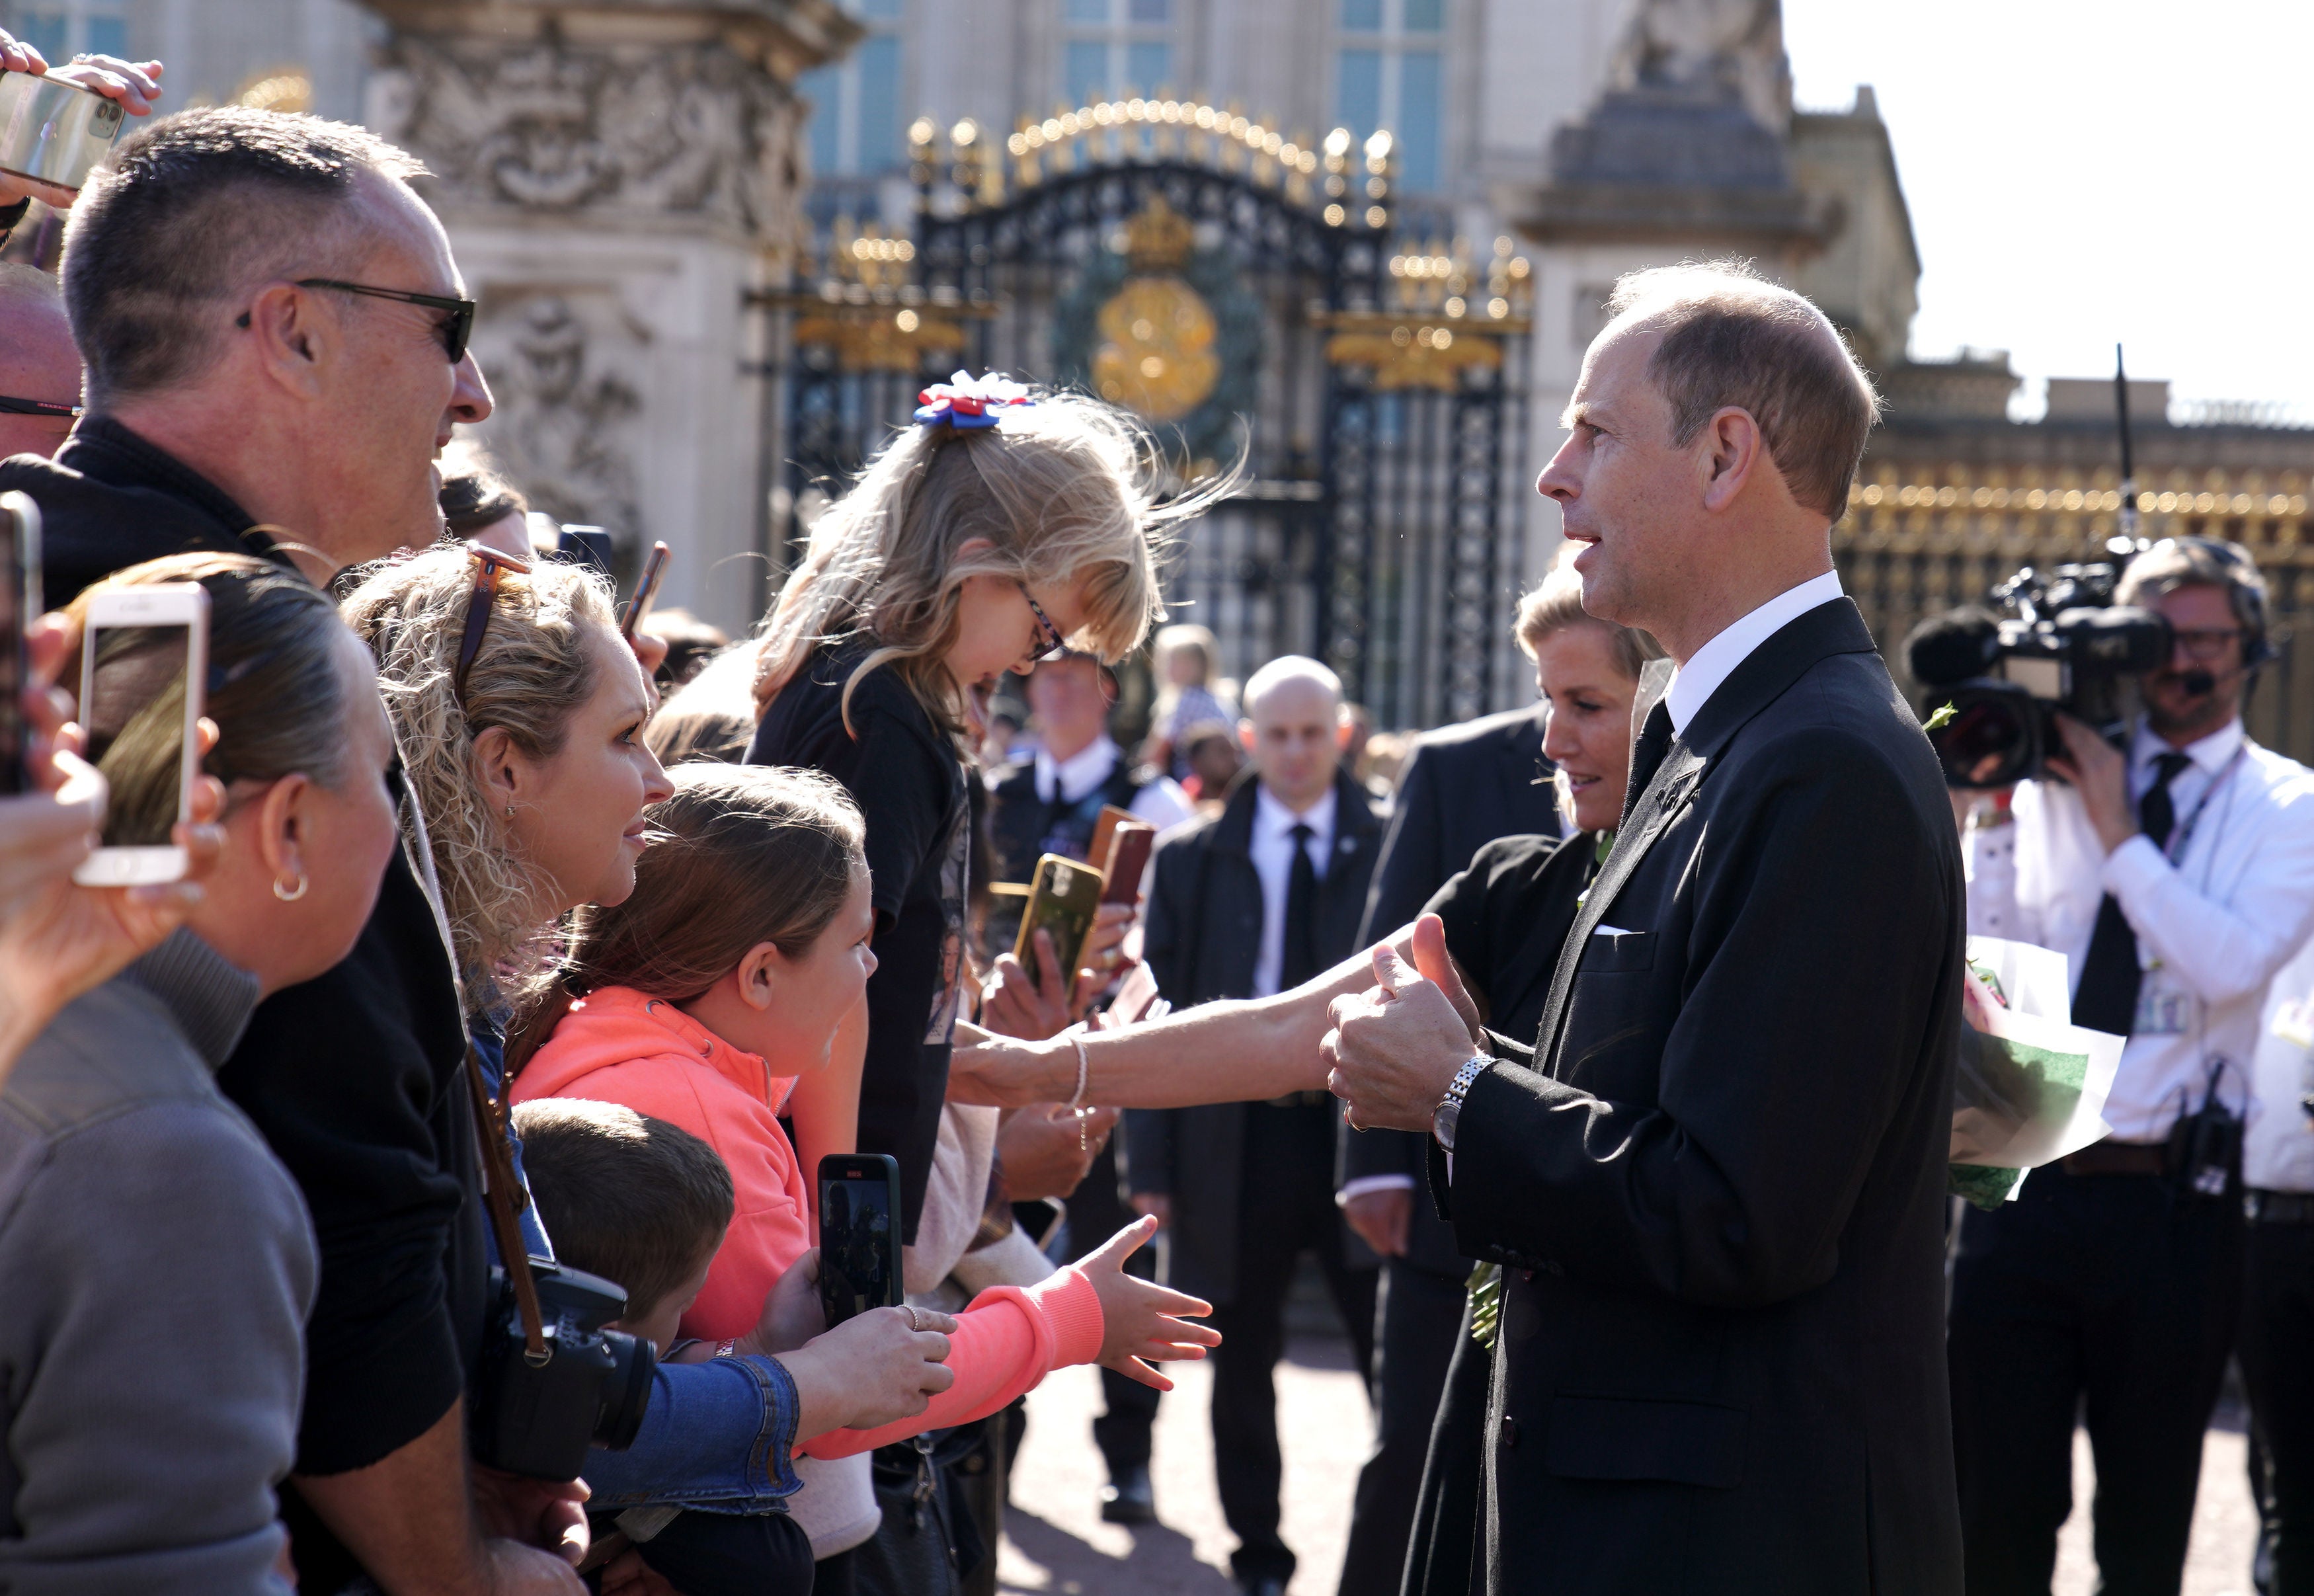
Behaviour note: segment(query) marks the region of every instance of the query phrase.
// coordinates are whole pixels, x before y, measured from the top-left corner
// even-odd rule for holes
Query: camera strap
[[[543,1366],[552,1356],[544,1344],[543,1314],[512,1198],[517,1183],[501,1108],[490,1093],[477,1053],[469,1040],[464,1052],[464,1071],[473,1097],[483,1162],[484,1195],[502,1263],[513,1288],[525,1332],[525,1360],[534,1367]]]

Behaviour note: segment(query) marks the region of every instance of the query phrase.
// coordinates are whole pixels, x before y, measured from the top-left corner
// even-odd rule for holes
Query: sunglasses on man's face
[[[464,361],[478,305],[475,301],[373,286],[335,279],[308,278],[295,280],[299,287],[323,288],[443,311],[446,316],[437,329],[450,363],[455,366]],[[251,324],[251,313],[245,311],[237,319],[236,325],[246,330]]]
[[[0,396],[0,413],[48,417],[64,419],[77,419],[84,411],[80,405],[4,396]]]

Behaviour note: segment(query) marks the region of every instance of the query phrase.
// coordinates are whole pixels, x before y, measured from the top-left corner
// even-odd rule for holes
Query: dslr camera
[[[623,1451],[632,1443],[647,1407],[656,1366],[656,1352],[646,1339],[602,1327],[626,1310],[624,1290],[599,1277],[534,1258],[529,1261],[543,1316],[545,1359],[533,1363],[513,1286],[503,1268],[491,1271],[492,1304],[486,1323],[486,1342],[473,1420],[473,1453],[480,1461],[508,1473],[559,1482],[580,1476],[590,1444]]]
[[[2120,569],[2114,563],[2062,565],[2045,574],[2027,566],[1991,590],[1992,607],[1967,606],[1921,622],[1904,641],[1907,668],[1924,691],[1925,710],[1951,711],[1930,735],[1950,787],[1988,789],[2046,777],[2046,758],[2064,752],[2055,717],[2062,712],[2118,739],[2136,705],[2136,677],[2161,667],[2171,657],[2171,628],[2159,613],[2112,602]]]

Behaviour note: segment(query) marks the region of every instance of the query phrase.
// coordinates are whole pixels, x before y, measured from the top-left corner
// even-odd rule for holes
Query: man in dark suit
[[[1620,284],[1567,416],[1571,434],[1539,485],[1561,506],[1590,613],[1654,632],[1680,670],[1644,722],[1617,839],[1560,952],[1533,1048],[1480,1031],[1426,921],[1415,941],[1418,977],[1387,949],[1376,957],[1379,992],[1338,999],[1326,1051],[1354,1123],[1431,1132],[1433,1186],[1465,1250],[1505,1266],[1487,1453],[1486,1588],[1499,1592],[1939,1593],[1960,1589],[1960,1553],[1943,1345],[1942,1224],[1965,911],[1956,837],[1938,764],[1831,567],[1828,524],[1841,512],[1877,401],[1828,321],[1803,298],[1737,269],[1691,266],[1635,274]]]
[[[1126,1177],[1137,1205],[1171,1228],[1168,1283],[1214,1302],[1214,1324],[1225,1339],[1214,1354],[1212,1415],[1217,1482],[1227,1521],[1241,1542],[1232,1564],[1241,1587],[1257,1596],[1281,1596],[1296,1560],[1279,1536],[1281,1464],[1272,1371],[1284,1349],[1284,1309],[1300,1254],[1315,1253],[1364,1369],[1370,1367],[1375,1274],[1349,1266],[1333,1192],[1337,1105],[1324,1090],[1303,1089],[1266,1100],[1127,1114]],[[1252,778],[1237,782],[1222,814],[1170,833],[1154,854],[1144,954],[1162,991],[1179,1007],[1289,991],[1351,954],[1383,830],[1378,807],[1341,766],[1342,703],[1338,681],[1318,661],[1291,657],[1269,662],[1249,679],[1243,695]]]
[[[1338,1196],[1350,1227],[1383,1259],[1376,1330],[1376,1442],[1360,1473],[1338,1596],[1396,1596],[1430,1433],[1462,1320],[1471,1262],[1457,1249],[1452,1228],[1415,1194],[1425,1178],[1427,1137],[1400,1130],[1349,1131],[1340,1134]],[[1370,945],[1412,921],[1433,895],[1487,843],[1509,834],[1558,834],[1559,820],[1543,750],[1544,705],[1534,706],[1441,728],[1418,738],[1400,780],[1356,945]]]

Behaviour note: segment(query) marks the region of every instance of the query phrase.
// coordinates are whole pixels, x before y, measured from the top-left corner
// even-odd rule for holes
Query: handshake
[[[1336,996],[1327,1010],[1331,1027],[1319,1045],[1328,1069],[1328,1089],[1345,1101],[1352,1129],[1392,1128],[1429,1133],[1436,1110],[1462,1065],[1487,1047],[1480,1014],[1448,951],[1440,918],[1426,913],[1412,928],[1411,968],[1391,942],[1378,945],[1371,953],[1375,985],[1366,991]]]

